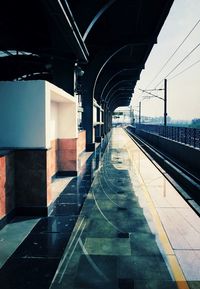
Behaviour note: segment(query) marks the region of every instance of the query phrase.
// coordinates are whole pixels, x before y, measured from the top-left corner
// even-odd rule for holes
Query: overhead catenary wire
[[[163,81],[163,79],[165,79],[173,72],[188,58],[200,45],[200,43],[199,43],[184,57],[168,74],[154,87],[158,87]]]
[[[151,85],[153,82],[158,76],[161,72],[167,65],[173,57],[181,47],[187,39],[197,26],[200,22],[200,18],[195,24],[193,27],[185,37],[183,40],[175,50],[172,54],[167,60],[158,72],[147,86],[147,87]]]
[[[200,61],[200,59],[198,60],[189,66],[187,67],[183,70],[178,73],[170,78],[169,80],[171,80],[185,72],[191,68],[195,65],[199,63]]]

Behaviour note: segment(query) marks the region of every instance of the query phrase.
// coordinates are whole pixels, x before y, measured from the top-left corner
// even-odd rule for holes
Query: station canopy
[[[0,80],[19,80],[44,79],[54,83],[54,71],[55,63],[76,63],[85,71],[85,75],[92,75],[91,80],[94,97],[98,103],[106,103],[110,110],[114,111],[117,107],[129,105],[135,85],[138,79],[153,46],[157,41],[157,37],[170,10],[173,0],[51,0],[20,0],[18,1],[2,1],[0,12]]]

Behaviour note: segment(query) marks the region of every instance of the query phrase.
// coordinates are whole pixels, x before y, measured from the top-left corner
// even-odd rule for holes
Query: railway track
[[[200,216],[200,179],[195,175],[188,170],[183,167],[177,162],[173,159],[148,143],[136,135],[126,128],[125,129],[126,132],[136,144],[145,154],[152,162],[157,168],[168,180],[177,190],[198,215]]]

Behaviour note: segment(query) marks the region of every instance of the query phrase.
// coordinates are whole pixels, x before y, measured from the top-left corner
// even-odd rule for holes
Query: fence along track
[[[126,128],[125,130],[127,133],[136,144],[154,164],[162,174],[163,172],[163,168],[165,172],[165,176],[168,180],[177,190],[200,217],[200,180],[190,172],[181,166],[169,157],[139,137],[134,134]]]

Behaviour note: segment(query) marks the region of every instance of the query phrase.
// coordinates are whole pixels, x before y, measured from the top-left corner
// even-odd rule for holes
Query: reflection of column
[[[109,109],[108,107],[107,112],[107,134],[109,132],[111,128],[111,124],[112,120],[111,119],[112,115],[110,110]]]
[[[108,111],[109,123],[108,127],[109,131],[110,131],[112,127],[112,112],[110,110]]]
[[[95,133],[95,141],[97,142],[101,142],[101,110],[100,106],[98,107],[97,108],[97,123]]]
[[[104,129],[105,131],[104,122],[104,111],[105,110],[101,109],[101,123],[102,121],[101,130],[101,136],[104,137]]]
[[[110,112],[108,108],[107,113],[107,132],[111,131],[110,130]]]

